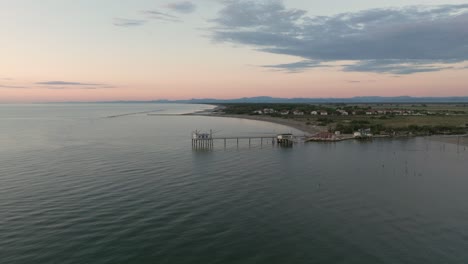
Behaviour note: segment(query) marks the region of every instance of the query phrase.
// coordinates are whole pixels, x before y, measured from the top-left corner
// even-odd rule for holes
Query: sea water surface
[[[216,142],[213,150],[192,150],[191,131],[213,129],[218,136],[260,135],[287,132],[301,133],[283,126],[241,119],[173,115],[211,108],[205,105],[139,104],[43,104],[39,105],[0,105],[0,263],[318,263],[435,263],[468,263],[468,153],[465,147],[418,138],[364,142],[349,141],[333,144],[299,144],[291,148],[281,148],[257,141],[228,142],[225,149],[223,142]]]

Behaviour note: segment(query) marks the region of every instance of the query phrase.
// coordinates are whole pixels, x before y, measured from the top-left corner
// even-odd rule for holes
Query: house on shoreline
[[[353,134],[354,138],[359,139],[368,138],[372,138],[373,136],[373,135],[370,128],[366,128],[368,129],[360,129]]]

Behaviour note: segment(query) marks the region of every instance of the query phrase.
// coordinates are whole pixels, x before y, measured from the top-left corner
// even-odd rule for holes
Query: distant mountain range
[[[203,104],[241,103],[324,103],[322,104],[331,103],[468,103],[468,97],[412,97],[408,96],[390,97],[371,96],[363,97],[341,98],[278,98],[266,96],[261,96],[257,97],[247,97],[235,99],[218,99],[208,98],[184,100],[165,100],[143,101],[119,101],[119,103],[180,103]]]

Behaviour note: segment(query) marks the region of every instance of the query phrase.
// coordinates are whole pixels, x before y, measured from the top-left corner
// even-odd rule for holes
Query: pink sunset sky
[[[0,3],[0,27],[2,31],[0,55],[0,102],[40,102],[140,100],[207,98],[232,98],[258,96],[289,97],[326,97],[381,96],[468,96],[468,4],[463,1],[355,1],[338,5],[336,1],[256,1],[252,0],[206,1],[131,1],[118,5],[112,0],[48,1],[19,0]]]

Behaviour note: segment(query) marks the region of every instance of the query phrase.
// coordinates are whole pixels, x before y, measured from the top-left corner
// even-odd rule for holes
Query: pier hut
[[[279,144],[288,145],[292,145],[293,143],[294,135],[290,133],[285,133],[287,134],[278,134],[277,137],[277,143]]]
[[[213,146],[213,134],[211,129],[209,133],[203,133],[199,131],[195,130],[197,131],[192,132],[192,147],[197,148],[212,148]]]

